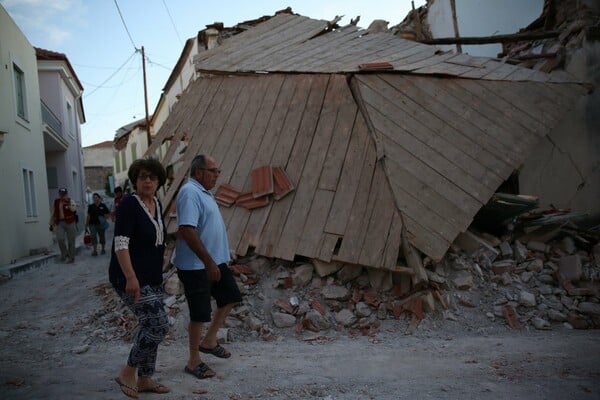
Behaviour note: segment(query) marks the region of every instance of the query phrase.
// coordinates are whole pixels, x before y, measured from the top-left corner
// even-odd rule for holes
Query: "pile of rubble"
[[[354,265],[306,260],[291,262],[254,255],[239,259],[232,268],[245,299],[233,310],[220,333],[222,341],[239,341],[255,339],[274,340],[281,336],[297,336],[305,340],[322,340],[339,333],[375,336],[379,334],[384,323],[395,332],[413,333],[422,329],[443,331],[451,326],[469,330],[492,324],[500,329],[533,328],[543,330],[559,328],[583,329],[600,327],[600,243],[587,240],[572,230],[562,228],[542,229],[525,234],[510,234],[500,238],[470,230],[460,236],[440,263],[423,260],[429,283],[421,287],[411,285],[409,268],[399,267],[397,271],[377,270]],[[90,336],[104,340],[129,339],[136,320],[106,284],[95,288],[105,306],[83,321],[92,331]],[[188,313],[182,286],[172,269],[165,276],[165,303],[172,325],[171,339],[187,336]]]

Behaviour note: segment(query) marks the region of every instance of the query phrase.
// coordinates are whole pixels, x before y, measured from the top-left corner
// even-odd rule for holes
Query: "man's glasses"
[[[152,181],[158,181],[158,176],[154,174],[142,173],[141,173],[138,175],[138,179],[143,181],[149,178]]]
[[[199,168],[202,170],[211,171],[209,172],[220,174],[221,172],[222,171],[218,168]]]

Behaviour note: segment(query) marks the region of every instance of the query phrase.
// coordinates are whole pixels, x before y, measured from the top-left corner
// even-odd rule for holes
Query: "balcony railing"
[[[48,107],[42,100],[41,102],[42,118],[42,122],[48,125],[52,129],[60,136],[63,137],[62,124],[60,120],[56,116]]]

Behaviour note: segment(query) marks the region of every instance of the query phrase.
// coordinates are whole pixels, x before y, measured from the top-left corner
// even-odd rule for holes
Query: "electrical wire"
[[[137,50],[136,49],[122,65],[105,80],[100,84],[93,90],[90,93],[84,94],[84,98],[87,98],[94,93],[99,89],[104,87],[104,84],[114,77],[117,73],[121,71],[124,66],[133,58],[133,56],[137,54]]]
[[[181,39],[178,31],[172,17],[165,1],[166,0],[162,0],[162,2],[165,8],[170,20],[171,24],[172,25],[181,46],[183,43],[183,41]]]
[[[115,5],[117,9],[122,22],[125,29],[134,48],[135,49],[137,50],[137,46],[135,44],[129,31],[125,22],[122,14],[117,2],[117,0],[114,0]]]

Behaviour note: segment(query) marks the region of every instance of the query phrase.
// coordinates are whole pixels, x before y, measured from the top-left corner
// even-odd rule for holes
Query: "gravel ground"
[[[226,361],[209,356],[202,357],[218,374],[214,379],[198,380],[182,371],[187,357],[187,344],[181,332],[172,335],[159,349],[156,379],[173,389],[168,395],[140,394],[140,398],[166,399],[405,399],[596,399],[600,398],[600,336],[598,330],[570,330],[560,326],[548,331],[510,330],[497,321],[489,321],[480,310],[472,310],[473,317],[450,322],[439,315],[428,315],[413,335],[406,335],[407,320],[385,320],[377,335],[353,337],[343,330],[323,333],[294,334],[293,327],[269,341],[248,337],[225,345],[234,355]],[[20,273],[0,285],[0,385],[3,399],[125,399],[114,380],[129,351],[130,344],[122,339],[104,339],[92,320],[105,305],[95,288],[107,282],[108,255],[91,258],[89,250],[84,249],[74,264],[50,263],[43,267]]]

